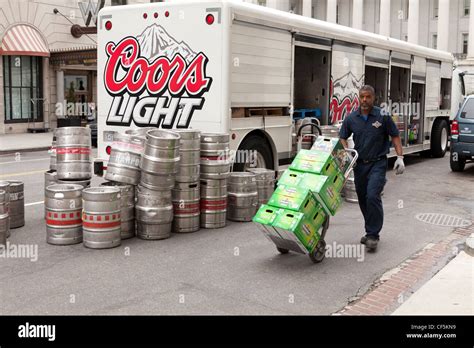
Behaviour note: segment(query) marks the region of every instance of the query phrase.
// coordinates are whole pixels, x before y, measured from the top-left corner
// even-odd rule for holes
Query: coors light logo
[[[205,75],[208,58],[201,52],[196,54],[185,42],[178,42],[166,32],[164,28],[155,24],[147,28],[139,37],[127,37],[118,43],[109,42],[106,46],[106,53],[108,57],[105,69],[105,84],[107,91],[113,98],[106,122],[109,125],[129,126],[132,121],[139,127],[152,126],[167,128],[188,128],[194,111],[202,109],[205,102],[204,93],[208,91],[212,83],[212,78]]]

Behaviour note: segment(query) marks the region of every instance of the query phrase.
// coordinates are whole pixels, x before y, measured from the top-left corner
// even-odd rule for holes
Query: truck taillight
[[[459,135],[459,126],[458,121],[454,120],[453,120],[451,124],[451,135]]]
[[[107,146],[106,148],[106,152],[109,156],[111,154],[111,150],[112,150],[111,146]]]
[[[215,20],[214,15],[210,14],[209,13],[206,17],[206,22],[208,25],[212,25],[213,24]]]
[[[111,21],[107,21],[105,24],[105,26],[106,30],[110,31],[112,28],[112,23]]]

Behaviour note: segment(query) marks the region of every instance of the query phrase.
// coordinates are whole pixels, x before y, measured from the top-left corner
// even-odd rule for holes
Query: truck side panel
[[[338,41],[333,44],[332,53],[331,96],[330,107],[330,116],[329,123],[332,124],[344,119],[348,114],[359,107],[358,93],[363,84],[364,76],[364,56],[362,46]]]
[[[231,45],[231,107],[288,107],[291,102],[291,55],[292,49],[290,32],[236,21],[232,24]]]

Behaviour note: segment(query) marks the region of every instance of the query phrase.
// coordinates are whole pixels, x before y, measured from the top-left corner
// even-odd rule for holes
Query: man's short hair
[[[371,94],[375,96],[375,89],[371,86],[369,85],[365,85],[361,87],[359,91],[359,94],[364,91],[370,92]]]

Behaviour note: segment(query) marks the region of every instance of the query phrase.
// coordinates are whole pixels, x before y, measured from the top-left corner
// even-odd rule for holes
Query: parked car
[[[451,147],[450,166],[452,171],[459,172],[464,170],[466,163],[474,161],[474,95],[470,95],[465,98],[456,116],[451,125]]]

